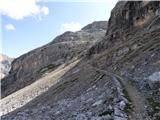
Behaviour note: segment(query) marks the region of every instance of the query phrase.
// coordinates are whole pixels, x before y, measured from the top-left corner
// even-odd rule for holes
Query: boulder
[[[160,88],[160,71],[158,72],[156,72],[151,75],[148,77],[149,81],[148,82],[151,89],[156,89]]]

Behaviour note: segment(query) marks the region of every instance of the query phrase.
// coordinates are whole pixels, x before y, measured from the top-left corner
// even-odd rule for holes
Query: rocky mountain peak
[[[87,36],[85,37],[90,36],[92,36],[90,35],[94,33],[96,34],[101,32],[103,32],[101,33],[106,32],[107,26],[107,21],[96,21],[92,23],[87,25],[80,30],[81,31],[75,32],[67,31],[61,35],[57,36],[51,43],[51,44],[54,43],[68,41],[79,41],[81,38],[81,36]]]
[[[107,21],[96,21],[92,23],[87,25],[88,26],[83,27],[82,30],[90,32],[96,31],[105,30],[106,32],[107,28]]]

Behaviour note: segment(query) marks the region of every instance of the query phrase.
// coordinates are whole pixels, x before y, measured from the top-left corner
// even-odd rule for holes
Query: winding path
[[[100,68],[92,67],[95,69],[101,72],[103,72],[103,73],[112,77],[116,80],[119,81],[126,90],[127,91],[130,98],[132,102],[132,104],[134,107],[132,111],[131,112],[131,120],[151,120],[147,114],[147,113],[145,109],[145,97],[132,85],[126,80],[124,79],[119,75],[114,73],[99,69]]]

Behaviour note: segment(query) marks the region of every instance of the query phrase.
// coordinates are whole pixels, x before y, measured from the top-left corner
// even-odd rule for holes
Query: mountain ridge
[[[97,23],[92,23],[94,27],[94,29],[91,33],[91,31],[82,30],[77,32],[66,32],[61,35],[57,36],[54,40],[47,44],[41,47],[35,49],[30,52],[23,55],[17,58],[12,62],[12,66],[10,72],[10,73],[6,78],[2,79],[2,97],[7,95],[30,84],[40,77],[42,72],[46,72],[50,69],[54,69],[63,63],[68,61],[79,54],[84,54],[84,50],[88,48],[94,44],[97,41],[101,40],[104,34],[105,34],[105,30],[101,28],[101,30],[97,31],[99,28],[94,24],[98,24],[101,22],[95,22]],[[107,25],[106,22],[102,21],[103,26]],[[18,87],[13,87],[18,85],[19,83]]]

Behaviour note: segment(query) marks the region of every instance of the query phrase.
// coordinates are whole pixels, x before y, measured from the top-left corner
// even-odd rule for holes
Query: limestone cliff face
[[[128,37],[132,35],[138,34],[142,34],[146,32],[150,32],[150,33],[154,31],[158,31],[159,28],[160,30],[160,2],[158,1],[122,1],[118,2],[111,12],[111,16],[108,22],[107,30],[105,39],[103,41],[99,42],[89,50],[88,55],[94,54],[103,51],[108,48],[112,47],[116,44],[121,43],[119,42],[123,43],[124,41],[128,41]]]
[[[21,56],[13,61],[9,76],[8,76],[2,80],[2,97],[7,95],[25,86],[30,84],[40,77],[43,73],[54,69],[58,66],[62,64],[75,57],[77,57],[83,55],[88,48],[92,46],[95,42],[100,41],[104,35],[106,30],[107,23],[106,21],[101,21],[103,22],[95,22],[92,24],[90,24],[90,27],[83,27],[85,28],[80,31],[76,32],[66,32],[63,34],[57,37],[51,42],[46,45],[43,46]],[[103,26],[102,28],[100,27]]]
[[[150,2],[152,1],[129,1],[131,2],[125,1],[121,1],[123,2],[119,2],[113,10],[112,9],[110,20],[109,18],[108,31],[106,32],[110,33],[114,31],[121,29],[121,33],[122,32],[126,30],[136,28],[140,29],[141,28],[148,27],[148,29],[149,29],[154,26],[155,26],[156,23],[158,23],[160,15],[160,2],[158,1]]]

